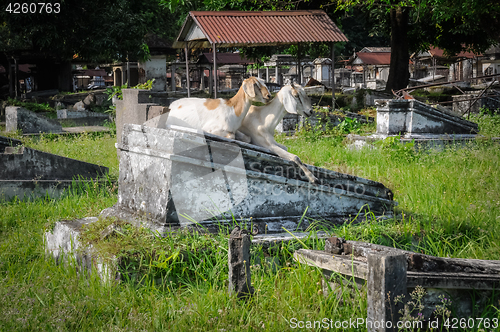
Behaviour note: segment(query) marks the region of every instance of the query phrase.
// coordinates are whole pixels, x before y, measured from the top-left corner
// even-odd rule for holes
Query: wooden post
[[[209,84],[209,95],[212,96],[213,92],[214,88],[213,90],[213,82],[214,84],[213,75],[213,68],[209,67],[209,80],[208,78]]]
[[[189,64],[188,47],[188,42],[186,42],[185,47],[186,73],[186,82],[187,92],[187,96],[190,97],[190,85],[189,68]]]
[[[297,63],[296,67],[297,81],[298,84],[301,84],[301,48],[300,44],[301,43],[297,44]]]
[[[176,85],[175,78],[175,65],[173,63],[170,65],[170,69],[172,72],[172,77],[170,77],[172,80],[172,92],[175,92]]]
[[[127,52],[127,60],[126,64],[127,74],[127,88],[131,87],[130,86],[130,64],[128,54]]]
[[[335,71],[334,73],[335,67],[335,60],[334,43],[332,43],[331,46],[331,76],[332,96],[332,111],[336,110],[335,109]]]
[[[216,45],[215,43],[212,44],[213,52],[213,68],[214,86],[214,98],[217,98],[217,88],[218,82],[217,67],[216,54],[217,56]]]
[[[14,71],[15,89],[15,94],[16,100],[19,96],[19,84],[18,71],[19,67],[18,66],[18,62],[16,58],[14,58],[14,65],[15,63]]]
[[[407,284],[406,280],[407,268],[407,262],[405,253],[384,253],[382,254],[368,254],[368,261],[367,300],[368,301],[366,327],[368,331],[375,332],[398,331],[397,324],[400,318],[399,310],[402,304],[395,305],[395,298],[399,296],[405,296],[407,292]]]
[[[251,241],[250,236],[246,230],[242,230],[237,225],[230,235],[229,242],[228,262],[229,266],[229,292],[235,292],[238,298],[243,298],[253,294],[254,290],[251,284],[250,259],[250,251]]]
[[[201,81],[200,82],[200,89],[202,92],[205,88],[204,83],[204,69],[206,69],[202,66],[200,70]]]
[[[275,71],[276,81],[275,83],[279,85],[280,84],[279,81],[279,70],[278,61],[276,61]]]

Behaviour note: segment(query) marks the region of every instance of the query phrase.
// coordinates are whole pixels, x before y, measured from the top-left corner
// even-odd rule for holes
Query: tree
[[[384,7],[389,14],[391,41],[391,55],[390,72],[386,90],[398,90],[406,87],[409,79],[409,50],[422,50],[428,48],[430,44],[442,48],[450,55],[464,50],[483,51],[494,43],[500,42],[500,34],[497,29],[500,17],[500,3],[496,0],[465,0],[458,2],[450,0],[403,0],[399,1],[391,0],[331,0],[332,3],[336,3],[338,9],[344,10],[362,5],[370,9],[376,7]]]
[[[117,60],[123,60],[128,56],[137,59],[142,59],[148,57],[148,49],[144,42],[144,36],[149,32],[162,33],[172,15],[156,0],[62,0],[59,13],[12,14],[4,10],[0,13],[0,17],[2,36],[0,43],[0,52],[10,52],[19,48],[20,43],[25,48],[61,60],[71,60],[76,54],[82,60],[94,62]],[[39,1],[30,1],[34,4]]]

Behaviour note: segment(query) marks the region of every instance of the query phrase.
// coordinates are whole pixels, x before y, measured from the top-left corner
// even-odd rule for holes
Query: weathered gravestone
[[[398,136],[402,142],[410,142],[414,141],[417,146],[430,147],[440,147],[447,144],[463,143],[473,140],[478,132],[478,125],[442,108],[435,108],[416,100],[377,100],[377,129],[375,134],[369,136],[349,135],[348,139],[352,147],[359,148],[367,144],[390,137],[394,137]]]
[[[96,181],[100,178],[106,176],[109,168],[44,152],[22,146],[21,141],[5,137],[0,136],[0,200],[9,200],[15,197],[19,199],[38,197],[48,194],[52,197],[57,197],[73,184],[74,180],[89,181]]]
[[[59,133],[63,132],[62,126],[57,121],[47,118],[44,116],[28,110],[22,107],[8,106],[6,109],[6,131],[11,132],[19,130],[24,134],[41,133]]]
[[[217,231],[221,225],[231,224],[233,220],[257,224],[262,233],[282,232],[284,227],[289,230],[306,229],[313,218],[327,225],[336,225],[352,219],[362,220],[363,214],[369,211],[377,216],[391,215],[393,205],[392,192],[381,183],[308,165],[309,170],[321,181],[319,185],[311,184],[297,166],[274,155],[269,150],[241,142],[180,127],[162,129],[130,124],[125,124],[121,142],[117,146],[120,151],[120,173],[117,205],[102,211],[102,217],[115,216],[128,220],[140,220],[151,229],[164,233],[172,228],[202,226],[211,231]]]
[[[116,100],[116,119],[117,141],[120,142],[124,124],[141,124],[158,116],[167,112],[168,112],[167,106],[170,104],[173,99],[169,98],[167,94],[155,94],[148,90],[134,89],[123,89],[123,100]]]
[[[483,309],[489,298],[495,295],[500,286],[500,261],[469,259],[441,258],[385,246],[355,241],[345,241],[339,238],[333,237],[325,241],[325,251],[300,249],[294,253],[294,260],[323,270],[324,276],[324,292],[327,297],[331,291],[343,287],[367,287],[367,316],[357,319],[355,327],[372,331],[396,331],[404,329],[427,330],[433,328],[437,329],[445,323],[441,317],[437,317],[434,312],[437,307],[444,305],[440,297],[442,295],[450,299],[455,317],[464,320],[475,318],[474,314]],[[409,295],[420,287],[423,289],[421,301],[423,307],[414,312],[408,312],[412,317],[401,315],[400,311],[405,304],[411,306],[410,301],[414,300]],[[472,327],[479,327],[475,320]],[[402,301],[397,301],[398,296]]]

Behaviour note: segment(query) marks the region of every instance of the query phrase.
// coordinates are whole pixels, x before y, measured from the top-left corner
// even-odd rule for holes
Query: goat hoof
[[[309,179],[310,183],[318,185],[322,183],[315,177],[313,177]]]

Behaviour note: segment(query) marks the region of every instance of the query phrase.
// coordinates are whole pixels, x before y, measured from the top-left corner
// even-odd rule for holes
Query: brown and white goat
[[[293,162],[299,166],[311,183],[318,183],[317,179],[307,167],[303,164],[298,156],[288,152],[286,147],[276,142],[274,138],[274,132],[276,127],[288,111],[288,113],[310,116],[312,112],[311,102],[309,97],[300,85],[294,84],[284,86],[270,103],[264,106],[251,106],[247,115],[238,131],[250,137],[251,143],[268,149],[275,153],[282,158]]]
[[[228,100],[221,98],[216,99],[200,98],[183,98],[175,101],[169,106],[170,110],[166,124],[186,127],[203,131],[223,137],[234,139],[236,130],[241,126],[243,120],[247,114],[252,102],[259,102],[266,103],[271,99],[271,95],[265,84],[264,80],[255,77],[251,77],[244,80],[239,90],[235,96]]]

